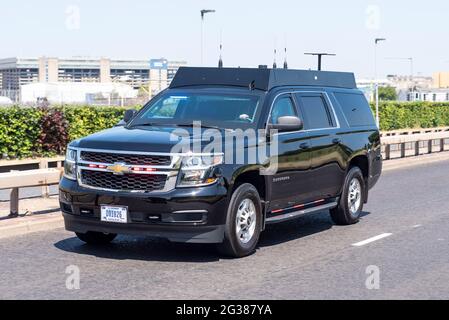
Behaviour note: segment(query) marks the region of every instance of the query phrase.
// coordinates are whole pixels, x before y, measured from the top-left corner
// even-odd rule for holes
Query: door
[[[277,160],[272,157],[277,157],[278,169],[276,173],[270,177],[272,183],[271,186],[271,210],[283,209],[298,204],[303,204],[310,197],[308,187],[309,183],[308,178],[311,161],[310,140],[306,131],[302,130],[294,132],[285,132],[274,135],[269,144],[273,143],[273,138],[277,138],[278,142],[278,150],[277,154],[271,155],[271,163]],[[279,96],[274,101],[269,119],[269,123],[276,124],[279,117],[286,116],[293,116],[302,117],[291,94],[287,93]]]
[[[313,183],[309,186],[312,192],[313,200],[323,199],[338,196],[342,187],[345,171],[340,165],[341,161],[341,148],[340,139],[338,135],[339,128],[339,124],[332,106],[324,93],[318,92],[303,92],[294,94],[304,117],[304,126],[309,135],[311,146],[311,174],[313,177]]]

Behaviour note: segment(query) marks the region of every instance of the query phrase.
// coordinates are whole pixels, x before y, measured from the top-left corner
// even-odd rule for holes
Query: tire
[[[219,251],[222,255],[237,258],[244,257],[254,253],[260,237],[262,222],[262,207],[260,197],[256,188],[250,184],[242,184],[233,193],[229,204],[225,228],[225,238],[223,243],[217,246]],[[239,216],[242,224],[238,228],[237,220]]]
[[[359,167],[352,167],[349,171],[345,179],[342,195],[341,195],[338,206],[335,208],[330,210],[331,217],[335,224],[340,225],[351,225],[359,222],[361,213],[363,210],[366,188],[366,186],[362,172]]]
[[[102,245],[107,244],[113,241],[117,236],[116,234],[109,234],[97,232],[88,232],[86,233],[76,233],[77,237],[82,241],[88,244],[95,245]]]

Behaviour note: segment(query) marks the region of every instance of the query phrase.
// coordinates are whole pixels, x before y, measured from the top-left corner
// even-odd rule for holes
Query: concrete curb
[[[0,239],[8,238],[10,237],[29,234],[37,232],[48,231],[64,227],[63,219],[61,213],[57,213],[53,214],[49,214],[23,217],[9,219],[0,221]]]

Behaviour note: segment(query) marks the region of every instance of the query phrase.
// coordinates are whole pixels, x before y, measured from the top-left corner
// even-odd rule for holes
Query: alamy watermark
[[[66,15],[65,24],[66,28],[70,31],[75,31],[80,29],[81,27],[81,11],[79,6],[75,5],[71,5],[66,7],[65,14]]]
[[[217,155],[222,154],[224,158],[224,164],[236,164],[259,165],[259,170],[261,175],[273,175],[277,173],[278,169],[278,153],[279,147],[278,130],[272,130],[268,132],[263,129],[256,130],[252,129],[243,130],[239,129],[220,130],[214,128],[205,130],[201,125],[201,121],[193,121],[193,133],[185,129],[179,128],[172,131],[170,137],[171,142],[177,142],[171,150],[172,154],[194,154],[212,158]]]
[[[379,290],[380,288],[380,270],[379,266],[371,265],[366,268],[365,272],[368,277],[367,278],[365,282],[365,285],[368,290]]]
[[[367,29],[372,30],[379,30],[381,27],[381,10],[379,6],[377,5],[369,5],[366,9],[366,18],[365,25]]]
[[[80,268],[75,265],[71,265],[66,268],[65,273],[67,275],[65,284],[67,289],[70,290],[80,290]]]

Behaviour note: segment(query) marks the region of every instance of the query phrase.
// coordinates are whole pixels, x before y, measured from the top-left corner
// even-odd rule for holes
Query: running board
[[[338,202],[331,202],[333,203],[328,203],[320,206],[314,207],[285,214],[273,217],[267,218],[266,220],[266,224],[269,224],[281,222],[297,218],[298,217],[311,213],[313,213],[329,209],[332,209],[338,206]]]

